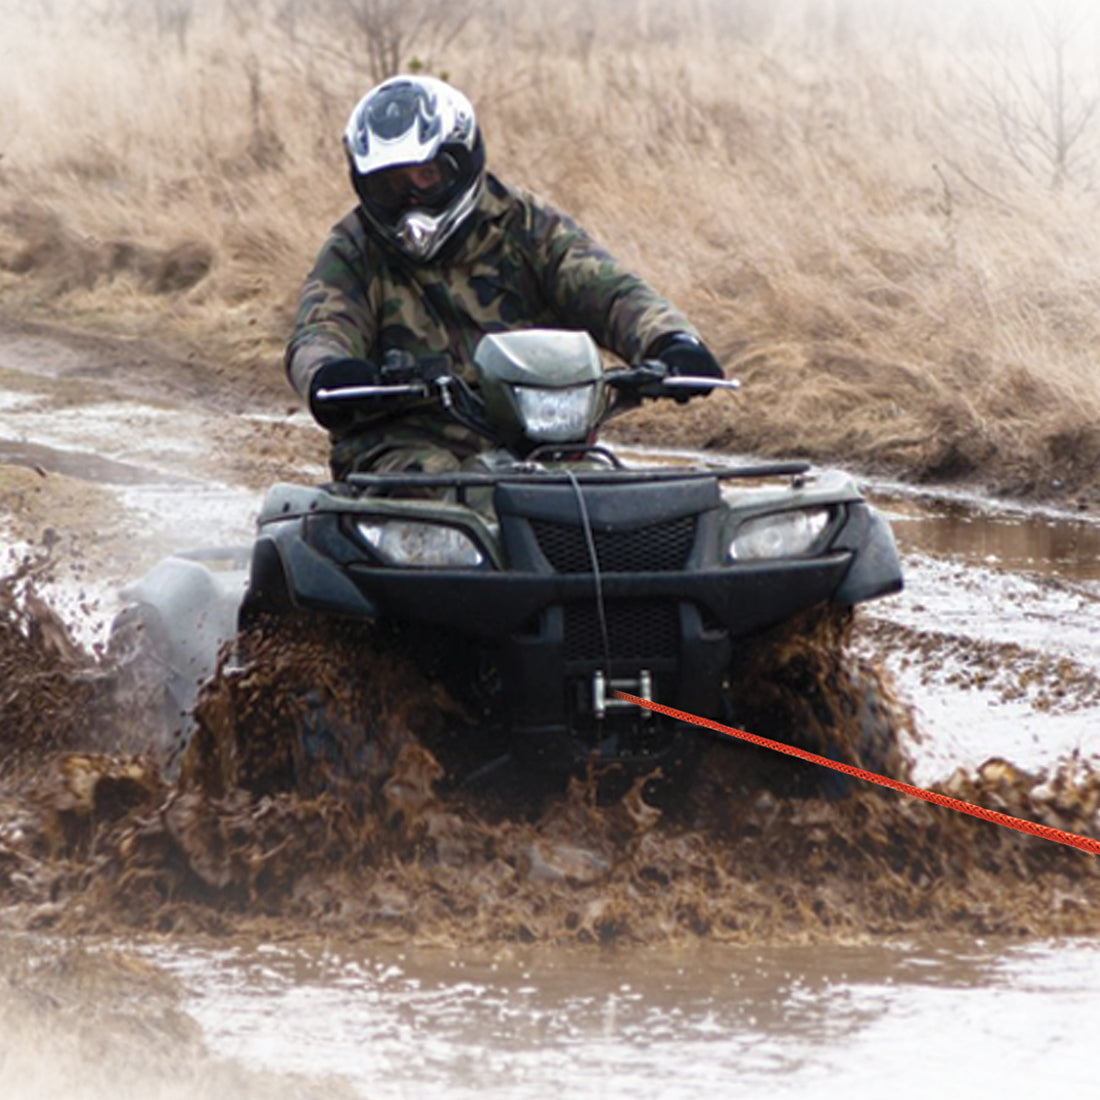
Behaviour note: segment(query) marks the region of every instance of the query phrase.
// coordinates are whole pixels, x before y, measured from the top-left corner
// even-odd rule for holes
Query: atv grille
[[[676,520],[632,530],[594,530],[593,534],[600,570],[607,572],[661,572],[683,570],[694,544],[697,517],[690,515]],[[540,548],[554,570],[560,573],[587,573],[593,570],[583,527],[540,520],[529,520]]]
[[[605,612],[611,655],[615,659],[645,659],[676,658],[680,637],[678,607],[674,602],[608,602]],[[564,646],[569,660],[603,660],[603,648],[598,614],[594,604],[565,604],[564,611]]]

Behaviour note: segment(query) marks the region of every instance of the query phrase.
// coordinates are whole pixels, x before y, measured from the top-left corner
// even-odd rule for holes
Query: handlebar
[[[478,393],[453,371],[450,359],[445,356],[430,356],[418,361],[406,352],[390,352],[380,371],[382,381],[376,384],[343,386],[317,389],[314,400],[324,403],[354,402],[364,400],[408,397],[425,398],[437,395],[442,405],[461,422],[483,435],[493,436],[484,416],[484,407]],[[708,392],[714,389],[739,390],[740,381],[706,376],[669,375],[667,365],[657,360],[645,360],[632,366],[604,371],[604,383],[614,395],[601,420],[636,407],[645,399],[671,398],[682,403],[694,392]]]
[[[406,383],[402,384],[385,384],[320,388],[316,391],[315,400],[322,402],[330,402],[349,401],[384,396],[428,396],[431,389],[424,383]]]
[[[665,379],[662,384],[665,389],[678,390],[702,390],[723,389],[731,391],[739,390],[741,385],[740,381],[736,379],[720,379],[708,376],[698,376],[676,375]]]
[[[352,385],[318,389],[313,398],[321,402],[353,401],[381,397],[429,397],[434,387],[446,390],[446,384],[453,379],[449,357],[442,355],[427,356],[418,360],[407,351],[390,350],[380,370],[381,382],[368,385]]]
[[[382,381],[376,384],[319,388],[314,395],[314,400],[321,403],[353,403],[358,401],[397,398],[437,398],[440,404],[454,419],[473,432],[491,440],[496,440],[496,434],[486,419],[484,405],[477,392],[452,370],[450,357],[443,355],[428,356],[418,361],[409,352],[390,351],[380,370]]]
[[[634,366],[604,372],[605,383],[619,395],[618,406],[623,410],[636,406],[643,399],[672,398],[683,403],[695,392],[709,393],[712,389],[739,390],[740,380],[715,378],[711,376],[669,375],[667,366],[659,360],[646,360]]]

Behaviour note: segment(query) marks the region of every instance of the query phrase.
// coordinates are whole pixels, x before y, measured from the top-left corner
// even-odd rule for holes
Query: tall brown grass
[[[494,170],[564,207],[690,313],[745,391],[637,421],[668,439],[770,454],[799,454],[917,477],[977,479],[1007,491],[1093,498],[1100,453],[1100,262],[1097,195],[1086,169],[1057,188],[1013,163],[997,133],[993,84],[982,76],[1012,63],[1010,8],[991,0],[909,4],[899,0],[466,0],[472,17],[446,42],[426,30],[409,42],[404,63],[447,76],[478,105]],[[351,205],[338,137],[348,110],[372,80],[365,43],[336,7],[283,0],[197,0],[185,36],[138,17],[142,5],[0,2],[0,303],[5,308],[130,331],[155,331],[198,342],[281,402],[286,398],[279,360],[298,285],[328,226]]]

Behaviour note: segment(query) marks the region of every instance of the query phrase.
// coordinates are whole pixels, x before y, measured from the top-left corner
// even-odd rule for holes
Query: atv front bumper
[[[598,578],[576,550],[580,541],[549,543],[576,519],[567,510],[574,504],[565,494],[528,486],[498,489],[495,500],[507,569],[498,560],[470,569],[410,568],[381,563],[355,531],[363,511],[331,507],[267,523],[256,545],[249,599],[277,610],[305,609],[325,615],[368,622],[383,621],[432,639],[448,639],[452,653],[475,650],[486,655],[498,671],[507,724],[525,745],[567,743],[581,731],[586,745],[601,741],[606,727],[596,701],[599,677],[652,684],[656,698],[679,709],[719,717],[733,657],[763,631],[825,601],[850,604],[895,590],[902,584],[892,537],[883,520],[861,500],[837,503],[826,549],[807,556],[717,563],[728,514],[712,488],[691,484],[622,496],[587,491],[586,498],[593,530],[607,552]],[[646,571],[628,568],[633,561],[651,565]]]

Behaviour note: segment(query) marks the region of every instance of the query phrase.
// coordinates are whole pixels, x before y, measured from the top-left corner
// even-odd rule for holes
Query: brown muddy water
[[[87,953],[64,980],[54,975],[39,984],[64,983],[61,1004],[28,1008],[0,1034],[0,1088],[14,1100],[117,1097],[345,1097],[396,1098],[425,1096],[541,1098],[551,1095],[694,1098],[720,1091],[748,1097],[987,1095],[1029,1097],[1046,1088],[1092,1095],[1098,1070],[1095,1042],[1100,955],[1095,941],[1005,943],[983,938],[939,936],[852,946],[584,950],[506,947],[493,954],[323,942],[159,941],[69,946],[47,941],[22,946],[29,956]]]
[[[518,1096],[693,1097],[720,1089],[748,1096],[926,1096],[931,1089],[1015,1097],[1066,1087],[1090,1094],[1100,1073],[1100,873],[1093,858],[865,791],[842,803],[780,801],[711,769],[686,818],[653,816],[635,799],[612,811],[595,808],[580,791],[529,820],[507,821],[430,795],[431,771],[406,738],[417,714],[406,709],[388,732],[400,780],[363,816],[352,819],[324,801],[204,799],[177,790],[150,765],[107,755],[79,718],[96,713],[97,654],[118,588],[166,551],[245,541],[267,471],[285,460],[291,475],[313,481],[317,468],[291,459],[309,428],[193,407],[184,414],[140,402],[125,386],[57,413],[41,400],[58,378],[72,385],[88,361],[45,342],[31,356],[0,358],[13,390],[0,406],[0,470],[11,561],[49,543],[52,563],[5,613],[20,628],[1,657],[36,676],[5,683],[4,718],[26,727],[48,716],[34,756],[10,763],[0,823],[0,1096],[17,1098]],[[915,714],[920,740],[907,742],[917,782],[1100,837],[1095,759],[1100,711],[1100,525],[1086,514],[1006,508],[988,500],[881,485],[868,488],[894,524],[906,564],[907,590],[864,611],[851,644],[860,659],[882,661]],[[219,457],[252,447],[265,476],[230,477]],[[274,455],[255,448],[259,433],[282,440]]]
[[[1100,526],[1095,517],[1085,517],[1072,511],[1036,507],[1028,510],[985,501],[975,495],[935,493],[916,494],[899,486],[873,485],[870,496],[889,514],[895,534],[908,553],[924,553],[966,564],[1016,572],[1026,572],[1069,580],[1100,580]]]
[[[883,946],[763,949],[602,952],[506,951],[495,959],[389,949],[364,952],[291,948],[220,952],[213,967],[208,952],[155,951],[156,963],[208,998],[196,1016],[214,1050],[262,1068],[309,1074],[319,1065],[361,1085],[365,1096],[398,1097],[416,1095],[546,1097],[552,1090],[574,1095],[696,1097],[722,1089],[749,1096],[916,1095],[935,1088],[956,1096],[966,1090],[1021,1096],[1025,1081],[1090,1090],[1095,1087],[1095,991],[1100,985],[1100,953],[1094,945],[998,945],[983,941],[916,941]]]

